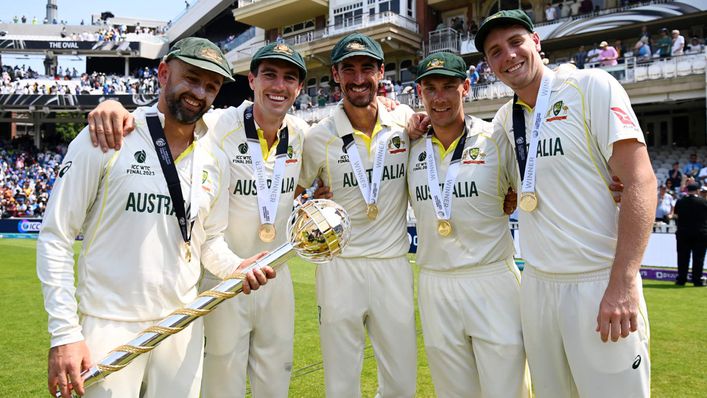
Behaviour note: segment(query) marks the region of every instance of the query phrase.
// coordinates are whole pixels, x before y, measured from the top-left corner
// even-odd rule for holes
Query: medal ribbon
[[[146,120],[165,180],[168,186],[171,200],[174,207],[183,241],[189,246],[191,238],[191,232],[196,218],[198,214],[200,194],[201,190],[199,186],[201,182],[199,174],[201,171],[201,158],[199,155],[198,140],[194,141],[192,164],[190,202],[187,209],[185,211],[184,201],[179,178],[164,132],[162,125],[156,112],[148,111],[146,114]]]
[[[263,159],[260,147],[260,143],[255,125],[253,113],[253,107],[252,105],[244,111],[244,124],[248,146],[249,153],[252,162],[256,183],[258,208],[261,224],[274,224],[277,212],[277,207],[281,192],[281,186],[285,170],[285,164],[289,139],[287,125],[278,132],[279,141],[277,146],[273,173],[270,188],[267,187],[267,180],[265,174],[265,163]]]
[[[390,134],[378,134],[376,142],[375,155],[370,186],[365,168],[362,163],[358,149],[355,145],[353,134],[350,133],[342,137],[343,143],[343,150],[347,154],[360,190],[363,197],[367,205],[377,203],[377,198],[379,194],[384,164],[387,139]]]
[[[426,150],[427,154],[426,159],[427,168],[428,184],[431,193],[433,206],[438,220],[449,220],[451,217],[451,205],[453,189],[457,178],[461,157],[463,152],[468,131],[466,126],[455,149],[446,174],[442,191],[440,191],[439,176],[437,171],[434,147],[432,140],[434,133],[432,127],[427,134],[426,141]]]
[[[518,98],[514,95],[513,122],[513,128],[516,147],[516,153],[522,180],[522,194],[527,192],[534,193],[535,191],[537,150],[539,139],[539,131],[548,106],[552,85],[554,78],[554,73],[546,69],[544,71],[534,111],[532,115],[533,125],[530,136],[530,144],[527,153],[525,153],[525,126],[524,119],[520,105],[516,104]]]

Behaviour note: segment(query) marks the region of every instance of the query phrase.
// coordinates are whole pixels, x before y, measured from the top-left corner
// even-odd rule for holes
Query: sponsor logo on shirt
[[[139,150],[134,153],[134,157],[137,162],[140,163],[144,163],[146,159],[147,156],[145,150]]]
[[[415,163],[413,167],[413,171],[417,171],[426,170],[427,168],[426,158],[427,156],[426,151],[422,151],[418,156],[418,162]]]
[[[635,128],[636,126],[627,112],[625,112],[622,108],[618,107],[612,107],[610,108],[612,112],[619,120],[624,126],[624,127],[628,127]]]
[[[69,162],[66,162],[59,172],[59,176],[60,178],[62,177],[68,172],[72,165],[72,161],[67,161]]]
[[[209,173],[208,170],[202,170],[202,179],[201,183],[202,185],[202,189],[207,192],[211,192],[211,187],[213,184],[209,177]]]
[[[232,163],[237,164],[251,164],[252,162],[250,157],[248,154],[249,147],[247,142],[243,142],[237,146],[239,154],[235,154],[231,159]]]

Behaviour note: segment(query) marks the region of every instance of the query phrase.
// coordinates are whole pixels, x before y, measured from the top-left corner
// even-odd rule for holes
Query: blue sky
[[[134,17],[167,21],[173,19],[183,11],[185,7],[184,0],[57,0],[58,12],[58,19],[67,21],[71,24],[79,24],[82,18],[86,23],[90,23],[91,14],[97,14],[104,11],[111,11],[115,16]],[[15,15],[19,17],[24,14],[28,19],[28,23],[35,15],[40,23],[46,15],[46,0],[27,0],[23,1],[6,0],[2,3],[13,3],[17,6],[11,7],[6,4],[0,8],[0,21],[10,23]],[[193,4],[197,0],[188,0]]]
[[[58,12],[58,20],[64,20],[71,24],[80,24],[82,18],[86,24],[90,24],[92,14],[99,14],[105,11],[110,11],[117,17],[130,17],[166,21],[173,20],[185,10],[185,0],[57,0]],[[35,15],[40,24],[46,15],[46,0],[3,0],[3,3],[15,2],[19,7],[0,6],[0,22],[11,23],[15,14],[19,18],[23,15],[27,16],[28,24]],[[29,56],[23,57],[11,54],[7,54],[2,57],[3,63],[7,65],[26,65],[43,73],[42,56]],[[81,57],[59,56],[59,66],[74,68],[80,73],[85,71],[84,61]],[[194,4],[198,0],[189,0],[190,4]]]

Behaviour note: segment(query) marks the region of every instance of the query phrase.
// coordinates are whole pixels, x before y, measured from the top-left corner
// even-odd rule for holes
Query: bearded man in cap
[[[563,66],[556,72],[542,65],[540,39],[527,15],[521,10],[503,10],[485,19],[475,39],[476,48],[484,53],[494,74],[514,91],[516,96],[499,110],[494,119],[495,128],[506,135],[515,149],[521,183],[519,224],[521,252],[526,261],[521,288],[521,312],[523,336],[535,392],[538,397],[558,397],[650,396],[649,326],[639,270],[652,228],[656,198],[656,183],[642,133],[626,92],[614,78],[601,69],[578,70],[571,66]],[[624,184],[620,211],[610,191],[612,173]],[[584,182],[575,186],[571,195],[557,188],[557,182],[567,180]]]
[[[378,397],[414,397],[416,384],[416,345],[412,269],[406,257],[409,246],[406,227],[407,190],[405,169],[410,145],[403,126],[413,110],[403,104],[390,113],[377,98],[376,90],[384,72],[384,55],[379,43],[364,34],[354,33],[343,38],[336,44],[331,54],[333,78],[342,88],[344,100],[330,116],[311,128],[305,141],[301,181],[308,182],[318,177],[330,188],[334,199],[346,209],[351,219],[352,230],[349,244],[340,257],[318,268],[316,276],[317,300],[320,313],[320,335],[327,397],[360,397],[360,378],[367,331],[373,345],[378,367]]]
[[[220,149],[204,137],[208,128],[201,117],[210,107],[223,82],[233,80],[225,57],[213,43],[201,38],[187,38],[176,43],[157,68],[161,91],[157,105],[137,109],[134,113],[136,132],[126,139],[121,149],[104,152],[92,149],[88,128],[84,129],[70,145],[48,205],[37,245],[37,270],[44,294],[52,346],[49,352],[48,387],[52,395],[59,389],[63,397],[69,397],[72,390],[87,397],[199,397],[203,355],[203,326],[200,318],[126,367],[85,391],[80,373],[116,347],[195,298],[202,265],[215,275],[223,279],[253,262],[255,257],[242,262],[229,248],[223,238],[228,214],[228,160]],[[266,268],[248,273],[244,287],[246,293],[275,276],[273,270]],[[74,286],[73,241],[81,230],[85,237],[78,264],[78,287]]]

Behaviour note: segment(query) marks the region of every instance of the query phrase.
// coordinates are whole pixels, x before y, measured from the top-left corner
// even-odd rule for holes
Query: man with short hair
[[[516,97],[500,109],[494,119],[495,128],[505,133],[515,148],[522,184],[519,201],[521,209],[519,220],[521,252],[526,261],[521,289],[521,310],[523,337],[535,391],[538,397],[646,396],[650,394],[650,361],[648,355],[648,326],[639,270],[654,219],[656,183],[641,131],[627,95],[619,83],[602,69],[578,70],[571,66],[560,67],[557,73],[543,66],[539,54],[541,49],[539,35],[533,31],[533,24],[522,10],[503,10],[487,18],[475,38],[476,47],[486,55],[489,65],[498,78],[514,90]],[[609,190],[612,173],[624,183],[620,212]],[[556,188],[560,180],[583,181],[574,187],[571,195]]]
[[[655,222],[663,222],[668,223],[672,218],[675,204],[675,200],[670,193],[667,192],[667,188],[665,185],[661,185],[658,192],[657,205],[655,216]]]
[[[207,129],[202,116],[210,107],[224,80],[233,81],[226,58],[214,44],[202,38],[186,38],[176,43],[160,64],[158,74],[161,90],[157,105],[135,110],[136,132],[126,139],[121,150],[104,153],[92,149],[88,129],[84,129],[70,145],[48,205],[37,246],[37,270],[44,294],[52,346],[49,353],[48,389],[52,395],[59,389],[64,397],[69,397],[72,389],[87,397],[199,397],[203,354],[203,326],[199,319],[126,367],[85,392],[80,372],[135,335],[196,298],[202,263],[206,269],[223,279],[253,262],[254,258],[243,262],[229,250],[223,238],[228,206],[224,173],[228,166],[226,156],[204,137]],[[249,273],[243,288],[246,293],[275,275],[270,268]],[[74,287],[73,241],[81,230],[85,236],[78,264],[78,287]]]
[[[677,219],[677,229],[676,234],[678,265],[678,275],[676,279],[676,285],[684,286],[687,281],[688,270],[690,265],[690,257],[692,257],[692,281],[694,286],[699,287],[704,286],[703,273],[704,260],[707,247],[707,200],[699,196],[700,185],[696,183],[687,185],[687,195],[676,202],[675,209],[675,215]]]
[[[657,42],[656,45],[657,50],[661,58],[665,58],[671,56],[672,41],[670,37],[668,37],[668,32],[667,28],[660,28],[660,37]]]
[[[692,153],[689,157],[689,161],[685,165],[682,170],[684,175],[687,177],[694,177],[698,175],[703,166],[698,160],[698,157],[696,153]]]
[[[233,107],[211,111],[203,117],[210,131],[209,138],[228,155],[230,166],[229,190],[230,200],[226,240],[230,248],[238,255],[273,249],[288,241],[285,233],[302,163],[302,151],[305,131],[310,127],[301,119],[287,113],[301,90],[307,72],[304,59],[297,51],[283,43],[271,43],[258,50],[252,58],[248,78],[250,86],[254,93],[254,104],[246,101],[237,108]],[[206,343],[202,397],[243,397],[246,392],[246,375],[249,379],[254,397],[287,397],[293,359],[294,307],[293,287],[288,267],[284,265],[278,273],[279,277],[272,282],[274,286],[258,295],[237,297],[222,305],[205,319]],[[207,289],[218,283],[218,277],[206,272],[201,289]],[[122,119],[124,114],[101,116],[101,118]],[[96,111],[112,112],[111,108],[101,105]]]
[[[432,125],[426,137],[412,144],[408,164],[409,199],[416,217],[418,234],[417,263],[420,268],[418,298],[426,352],[436,395],[440,397],[478,396],[491,397],[529,397],[530,389],[521,329],[520,306],[520,273],[513,260],[514,249],[503,204],[506,192],[517,183],[512,147],[503,132],[494,132],[492,123],[464,114],[463,99],[470,88],[463,59],[450,53],[441,52],[432,54],[419,63],[417,80],[419,94]]]
[[[360,397],[360,379],[367,331],[373,345],[378,367],[378,397],[413,397],[416,389],[416,344],[413,293],[413,273],[406,256],[409,246],[406,230],[407,188],[405,170],[408,158],[409,140],[403,127],[413,110],[403,104],[391,112],[387,111],[376,98],[376,90],[384,72],[384,55],[379,43],[365,35],[355,32],[338,41],[331,53],[333,79],[341,86],[344,99],[331,115],[310,129],[305,140],[303,165],[300,180],[307,182],[319,177],[331,190],[334,199],[348,211],[352,227],[350,243],[338,258],[316,270],[317,300],[320,316],[320,336],[327,398]]]
[[[685,44],[685,40],[684,36],[680,35],[680,30],[674,29],[671,33],[672,39],[671,54],[674,56],[683,55],[684,48]]]

